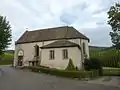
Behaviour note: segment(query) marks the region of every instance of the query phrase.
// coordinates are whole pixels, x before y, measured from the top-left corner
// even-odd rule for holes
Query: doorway
[[[22,66],[23,64],[23,56],[18,56],[18,66]]]

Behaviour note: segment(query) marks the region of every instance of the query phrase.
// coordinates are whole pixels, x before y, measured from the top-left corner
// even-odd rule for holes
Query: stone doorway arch
[[[17,54],[18,58],[17,66],[18,64],[18,66],[22,66],[23,65],[23,61],[24,51],[21,49],[20,49]]]

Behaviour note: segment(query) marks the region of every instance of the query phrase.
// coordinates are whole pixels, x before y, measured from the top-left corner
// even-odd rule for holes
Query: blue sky
[[[12,29],[12,43],[9,48],[10,49],[14,49],[14,42],[23,34],[26,29],[29,30],[33,30],[43,28],[55,27],[60,26],[72,26],[81,32],[89,37],[91,42],[90,41],[90,45],[105,46],[109,46],[111,45],[111,41],[109,35],[111,28],[108,24],[107,26],[107,11],[109,10],[110,6],[114,4],[114,2],[120,2],[120,0],[1,0],[0,3],[1,3],[0,8],[0,15],[6,16],[7,18],[10,22]]]

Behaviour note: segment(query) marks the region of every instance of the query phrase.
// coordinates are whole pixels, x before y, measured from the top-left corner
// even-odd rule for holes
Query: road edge
[[[3,70],[0,68],[0,79],[2,76]]]

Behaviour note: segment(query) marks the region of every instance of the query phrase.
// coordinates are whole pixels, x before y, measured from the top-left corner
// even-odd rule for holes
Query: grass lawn
[[[107,70],[108,69],[113,69],[111,70],[119,69],[120,71],[120,68],[108,67],[103,67],[103,69]]]
[[[9,53],[5,53],[3,57],[2,55],[2,59],[0,59],[0,65],[5,65],[12,64],[13,63],[14,55]],[[1,57],[1,56],[0,55],[0,57]]]
[[[108,67],[103,67],[103,75],[106,76],[120,76],[120,68],[116,68]]]

